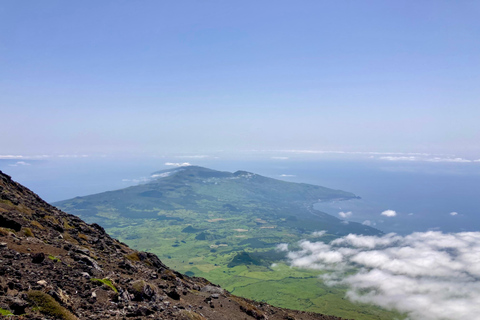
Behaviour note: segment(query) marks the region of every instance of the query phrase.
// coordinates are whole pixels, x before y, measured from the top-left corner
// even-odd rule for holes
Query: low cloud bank
[[[431,231],[422,233],[416,233],[406,236],[400,236],[392,233],[380,237],[374,236],[350,235],[334,240],[330,243],[303,241],[299,243],[300,247],[299,251],[289,251],[287,244],[280,245],[277,249],[288,252],[287,256],[292,266],[330,271],[322,276],[327,286],[340,284],[349,286],[347,297],[354,302],[372,303],[388,309],[395,309],[408,314],[410,319],[420,320],[449,319],[479,319],[480,311],[480,232],[468,232],[447,234]]]

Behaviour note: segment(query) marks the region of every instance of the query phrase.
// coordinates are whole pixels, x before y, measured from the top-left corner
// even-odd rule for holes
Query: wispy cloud
[[[450,212],[451,217],[452,216],[454,216],[458,215],[458,212]]]
[[[282,246],[292,266],[330,271],[321,276],[327,285],[348,285],[347,297],[352,301],[364,303],[372,303],[388,309],[395,309],[408,314],[410,319],[420,320],[448,319],[452,320],[469,319],[477,319],[480,311],[480,232],[471,232],[447,234],[432,231],[404,236],[389,234],[379,237],[374,236],[350,235],[335,240],[329,243],[304,241],[299,243],[300,250],[287,252],[289,246]]]
[[[27,162],[23,161],[18,161],[14,164],[10,164],[9,166],[14,166],[12,167],[19,166],[30,166],[31,164]]]
[[[430,157],[410,156],[383,156],[378,158],[381,160],[394,161],[405,161],[428,162],[432,162],[441,163],[439,162],[448,163],[469,163],[476,162],[475,160],[471,160],[458,157]]]
[[[362,222],[363,225],[370,226],[375,226],[376,224],[376,223],[369,220],[366,220]]]
[[[413,153],[391,152],[387,152],[365,151],[352,151],[330,150],[310,150],[306,149],[300,150],[292,149],[290,150],[280,150],[280,151],[288,153],[305,154],[341,154],[364,155],[397,155],[420,156],[428,156],[431,154],[427,153]]]
[[[175,170],[170,171],[172,172],[167,172],[156,174],[152,174],[151,177],[153,179],[158,178],[162,178],[170,176],[174,171],[175,173]]]
[[[352,212],[351,211],[345,212],[342,211],[337,214],[340,216],[340,217],[345,219],[346,218],[350,218],[348,217],[352,216]]]
[[[388,161],[407,162],[431,162],[454,163],[476,163],[480,162],[480,159],[467,159],[449,154],[436,154],[416,152],[390,152],[368,151],[354,151],[332,150],[298,149],[291,149],[287,150],[271,150],[271,152],[282,152],[287,154],[308,155],[326,155],[330,154],[335,155],[347,155],[368,156],[368,158]],[[275,159],[280,157],[271,157]]]
[[[289,158],[290,157],[280,156],[275,156],[271,157],[271,159],[278,160],[288,160]]]
[[[397,215],[396,211],[392,210],[386,210],[382,212],[381,215],[388,217],[395,217]]]
[[[281,174],[280,177],[296,177],[296,175],[288,174]]]
[[[182,167],[183,166],[191,166],[191,164],[187,162],[181,163],[166,162],[165,165],[168,166]]]
[[[122,182],[134,183],[139,184],[147,183],[147,182],[151,181],[151,179],[147,177],[139,177],[141,178],[127,179],[122,179]]]
[[[7,160],[11,160],[22,159],[26,160],[27,159],[33,159],[31,160],[38,159],[44,159],[52,157],[49,155],[0,155],[0,159]]]

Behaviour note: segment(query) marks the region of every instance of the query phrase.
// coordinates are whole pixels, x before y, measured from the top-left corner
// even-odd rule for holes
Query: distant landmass
[[[381,234],[379,230],[353,222],[348,223],[330,215],[313,209],[313,204],[320,201],[357,199],[355,194],[347,192],[309,184],[287,182],[244,171],[238,171],[234,173],[213,170],[196,166],[188,166],[169,170],[159,171],[152,174],[152,182],[119,190],[106,192],[88,196],[80,197],[54,203],[58,207],[81,217],[102,222],[108,226],[117,224],[118,218],[139,219],[170,220],[198,226],[198,230],[216,232],[215,224],[200,228],[199,223],[203,225],[205,220],[213,214],[217,220],[232,226],[232,230],[240,228],[255,229],[270,227],[275,228],[286,228],[297,233],[302,233],[320,230],[328,230],[330,234],[343,235],[350,233],[365,234]],[[196,212],[194,216],[184,216],[184,210]],[[227,234],[217,235],[221,238]]]
[[[347,234],[380,235],[381,231],[358,223],[345,221],[314,209],[313,205],[320,201],[347,200],[357,198],[354,193],[308,184],[287,182],[244,171],[224,172],[197,166],[186,166],[152,173],[150,182],[128,188],[75,198],[54,203],[54,205],[91,223],[97,223],[105,228],[108,233],[136,249],[155,253],[170,267],[191,276],[200,276],[223,286],[232,293],[283,307],[332,314],[347,318],[364,319],[390,319],[392,314],[385,317],[378,316],[382,311],[375,307],[355,305],[344,299],[344,291],[328,288],[318,278],[318,272],[291,269],[284,262],[284,253],[276,249],[279,244],[288,243],[294,246],[302,239],[314,241],[328,241]]]

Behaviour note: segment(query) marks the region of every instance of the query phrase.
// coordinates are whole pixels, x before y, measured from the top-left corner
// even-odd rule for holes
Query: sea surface
[[[340,201],[325,203],[318,203],[315,208],[348,221],[355,221],[371,225],[386,233],[392,232],[406,234],[417,231],[437,230],[447,232],[480,231],[480,163],[446,163],[387,161],[360,159],[274,159],[270,158],[240,159],[200,159],[189,160],[193,164],[220,170],[231,171],[244,170],[275,178],[293,182],[314,184],[352,192],[362,198],[346,201]],[[152,172],[173,167],[164,164],[171,161],[167,158],[79,158],[32,160],[0,160],[0,169],[50,202],[132,186],[147,181]],[[386,216],[381,213],[387,210],[395,210],[395,216]]]

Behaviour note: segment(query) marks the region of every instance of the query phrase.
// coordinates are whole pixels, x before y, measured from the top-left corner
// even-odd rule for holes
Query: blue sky
[[[476,1],[134,1],[7,1],[0,3],[0,105],[2,123],[0,130],[0,155],[73,154],[157,154],[227,152],[242,150],[336,150],[352,152],[416,152],[452,155],[474,159],[480,158],[480,93],[480,3]]]

